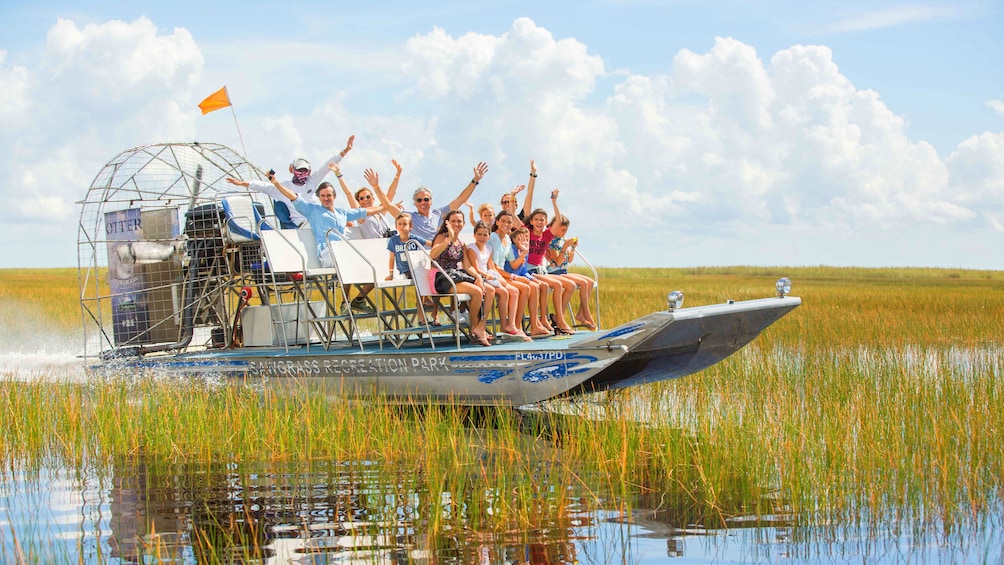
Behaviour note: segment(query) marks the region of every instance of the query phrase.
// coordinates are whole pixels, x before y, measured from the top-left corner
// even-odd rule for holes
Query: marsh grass
[[[5,469],[52,465],[88,469],[141,458],[172,462],[369,461],[388,465],[411,479],[386,481],[392,491],[407,483],[422,494],[421,512],[431,539],[461,527],[488,532],[524,531],[568,518],[573,490],[598,507],[625,513],[641,508],[671,512],[674,521],[717,529],[742,516],[781,518],[819,538],[905,536],[913,543],[962,544],[966,532],[991,530],[1000,523],[1004,480],[1004,345],[1004,277],[1001,273],[924,269],[740,268],[602,270],[603,324],[610,327],[664,307],[668,290],[684,289],[688,306],[771,296],[777,275],[791,276],[802,305],[734,357],[689,378],[588,397],[572,404],[571,416],[548,411],[523,416],[503,407],[486,410],[474,422],[468,409],[415,402],[410,409],[374,400],[353,401],[301,388],[278,391],[256,383],[227,384],[156,377],[107,379],[83,384],[0,381],[0,453]],[[42,307],[54,320],[65,320],[63,310],[75,306],[76,281],[61,274],[74,290],[44,292],[66,302]],[[3,299],[47,302],[27,285],[1,285]],[[41,273],[0,271],[2,280],[44,280]]]
[[[23,317],[26,313],[32,316],[41,316],[61,327],[72,328],[79,326],[81,320],[80,313],[77,269],[0,269],[0,303],[9,306],[0,311],[4,314],[2,321],[5,326],[16,326],[25,322]]]

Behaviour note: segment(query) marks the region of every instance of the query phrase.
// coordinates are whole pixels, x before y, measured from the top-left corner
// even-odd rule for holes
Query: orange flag
[[[207,97],[198,105],[204,115],[208,113],[231,105],[228,95],[226,86]]]

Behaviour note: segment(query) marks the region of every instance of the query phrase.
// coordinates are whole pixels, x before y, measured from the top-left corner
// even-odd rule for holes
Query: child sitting
[[[546,255],[548,262],[547,270],[550,275],[561,276],[571,280],[577,284],[579,289],[579,307],[574,317],[577,324],[585,327],[591,331],[595,331],[596,325],[589,309],[589,300],[595,284],[593,280],[583,275],[568,272],[567,268],[569,263],[574,260],[575,250],[578,242],[577,238],[565,239],[570,222],[566,216],[562,215],[553,217],[548,228],[554,236],[547,248]],[[568,311],[572,293],[568,293],[565,299],[565,310]]]

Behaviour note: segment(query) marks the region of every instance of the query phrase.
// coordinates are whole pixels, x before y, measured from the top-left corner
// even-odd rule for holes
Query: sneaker
[[[358,297],[351,301],[352,308],[357,311],[372,314],[376,312],[375,308],[364,298]]]
[[[458,316],[458,325],[469,325],[469,314],[466,312],[460,312]]]

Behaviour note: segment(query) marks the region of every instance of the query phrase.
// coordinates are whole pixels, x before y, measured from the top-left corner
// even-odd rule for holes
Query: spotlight
[[[791,281],[785,277],[780,277],[776,282],[776,289],[778,298],[783,298],[791,292]]]
[[[671,312],[676,310],[682,308],[684,301],[684,293],[679,290],[674,290],[668,294],[668,310]]]

